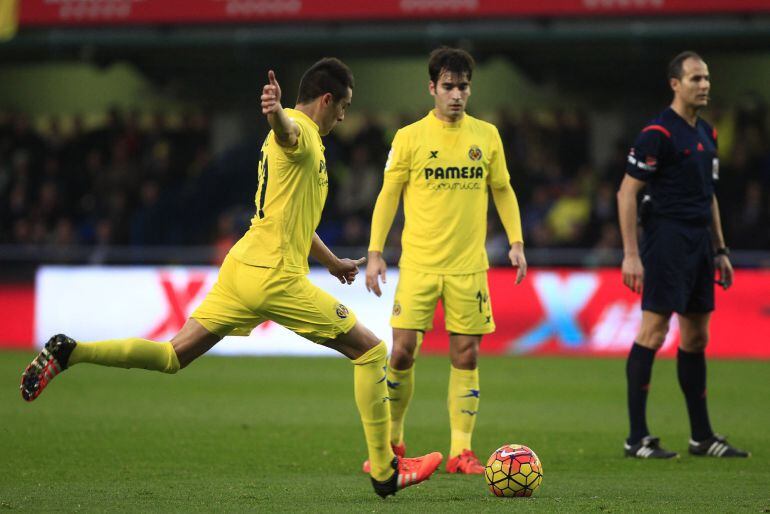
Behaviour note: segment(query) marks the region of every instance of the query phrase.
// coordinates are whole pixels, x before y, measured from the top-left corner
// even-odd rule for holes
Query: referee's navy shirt
[[[700,225],[709,225],[712,220],[711,207],[715,183],[718,179],[719,169],[717,154],[717,132],[707,123],[698,117],[695,127],[691,126],[673,110],[670,106],[646,125],[637,138],[627,158],[626,172],[633,177],[646,182],[651,199],[651,215],[656,218],[670,219]]]

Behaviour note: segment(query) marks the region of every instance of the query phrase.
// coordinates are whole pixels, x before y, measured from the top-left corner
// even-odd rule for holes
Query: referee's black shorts
[[[694,224],[659,218],[646,219],[641,245],[641,257],[644,268],[644,275],[642,299],[642,309],[663,314],[675,313],[706,313],[714,310],[714,257],[711,239],[711,232],[708,226]]]

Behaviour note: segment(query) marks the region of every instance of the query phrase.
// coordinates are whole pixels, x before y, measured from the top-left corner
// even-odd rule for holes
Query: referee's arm
[[[622,267],[623,284],[636,293],[641,293],[643,281],[643,267],[639,254],[637,228],[637,198],[639,193],[645,185],[645,182],[626,174],[623,179],[617,194],[618,210],[620,228],[623,244],[624,255]]]
[[[732,265],[726,252],[718,252],[716,256],[715,263],[716,268],[719,273],[719,279],[716,283],[720,285],[726,290],[732,285],[734,276]],[[722,229],[719,207],[716,195],[713,195],[711,208],[712,218],[712,241],[715,249],[725,249],[726,247]]]

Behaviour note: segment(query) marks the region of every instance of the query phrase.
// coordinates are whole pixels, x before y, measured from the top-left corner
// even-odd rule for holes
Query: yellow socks
[[[353,360],[354,368],[354,387],[355,399],[363,425],[371,467],[371,475],[375,480],[384,481],[391,477],[394,471],[391,465],[394,455],[390,446],[390,405],[385,373],[387,354],[387,345],[381,341],[378,345],[368,351],[357,359]]]
[[[450,373],[448,397],[448,407],[450,419],[451,437],[450,457],[460,455],[464,449],[471,449],[471,440],[479,404],[479,377],[478,368],[471,370],[462,370],[452,367]]]
[[[390,400],[391,418],[391,443],[395,445],[400,444],[404,442],[404,425],[406,413],[414,391],[414,363],[413,366],[404,370],[399,370],[395,369],[391,366],[388,367],[387,375],[388,391]],[[416,336],[417,342],[413,357],[416,358],[419,352],[424,336],[424,332],[417,332]]]
[[[159,371],[166,373],[176,373],[181,367],[175,351],[170,342],[158,342],[137,338],[128,338],[93,342],[78,342],[69,359],[68,366],[84,362],[114,367],[135,368]]]
[[[399,444],[403,442],[403,436],[405,416],[414,391],[414,366],[404,370],[399,370],[389,367],[387,371],[387,378],[388,392],[390,400],[391,426],[390,440],[392,444]]]

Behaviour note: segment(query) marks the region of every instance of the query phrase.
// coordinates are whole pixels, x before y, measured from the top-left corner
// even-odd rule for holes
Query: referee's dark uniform
[[[644,279],[642,295],[642,309],[663,314],[676,313],[704,313],[714,310],[714,256],[711,233],[713,193],[719,172],[716,130],[699,117],[694,128],[669,107],[647,125],[638,136],[628,156],[626,173],[647,184],[647,195],[640,206],[643,232],[640,247],[640,255],[644,268]]]

